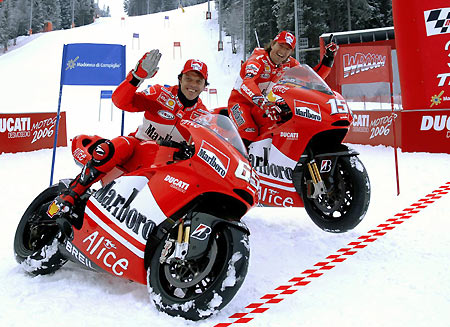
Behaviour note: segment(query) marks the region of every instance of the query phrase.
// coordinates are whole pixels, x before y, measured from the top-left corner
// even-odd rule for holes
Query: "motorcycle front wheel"
[[[294,172],[294,184],[304,203],[305,209],[314,223],[322,229],[328,232],[339,233],[345,232],[352,229],[358,225],[364,217],[367,211],[370,200],[370,181],[366,170],[364,166],[357,156],[342,156],[337,158],[335,169],[324,180],[327,192],[315,198],[308,197],[307,188],[311,177],[306,165]]]
[[[244,281],[247,272],[249,255],[248,237],[245,233],[225,226],[215,232],[214,236],[211,236],[211,243],[205,256],[197,260],[186,260],[180,261],[174,260],[169,263],[160,261],[161,254],[164,248],[165,242],[161,242],[151,260],[151,264],[147,271],[147,282],[150,298],[159,310],[173,316],[179,316],[194,321],[206,318],[222,309],[235,295]],[[168,256],[174,251],[172,247]]]
[[[29,273],[33,275],[43,275],[53,273],[64,265],[67,261],[58,250],[60,230],[56,223],[47,216],[46,211],[50,203],[55,199],[58,194],[58,186],[55,185],[48,188],[38,195],[29,206],[23,215],[16,230],[14,241],[14,250],[16,261]]]

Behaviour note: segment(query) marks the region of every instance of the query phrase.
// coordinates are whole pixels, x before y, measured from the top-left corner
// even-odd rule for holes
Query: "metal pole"
[[[212,11],[210,9],[210,0],[208,0],[208,12]],[[219,13],[220,11],[220,0],[219,1]]]
[[[298,61],[299,59],[299,45],[298,20],[298,9],[297,0],[294,0],[294,9],[295,27],[295,36],[297,41],[295,47],[295,57]]]
[[[262,47],[260,45],[260,44],[258,36],[256,29],[254,29],[255,36],[257,43],[258,48]]]
[[[29,32],[31,35],[32,31],[32,22],[33,8],[33,4],[34,0],[30,0],[31,6],[30,13],[30,17]]]
[[[219,18],[218,16],[219,24],[219,42],[222,42],[222,19],[221,4],[221,0],[218,1],[219,5],[219,14],[218,12]],[[209,1],[208,2],[208,6],[210,6],[209,5]],[[208,12],[210,8],[208,7]]]
[[[149,12],[150,0],[147,0],[147,14],[149,14]]]
[[[347,0],[347,4],[348,18],[348,29],[350,32],[351,28],[351,15],[350,4],[350,0]]]
[[[246,59],[246,19],[245,21],[246,16],[245,9],[245,4],[246,4],[245,0],[243,0],[243,60],[245,63]]]
[[[72,0],[72,23],[71,28],[75,27],[74,26],[74,8],[75,0]]]

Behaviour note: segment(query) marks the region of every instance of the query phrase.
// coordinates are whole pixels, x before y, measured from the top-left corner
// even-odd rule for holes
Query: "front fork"
[[[176,240],[172,239],[166,239],[164,247],[160,259],[160,263],[169,262],[173,260],[182,261],[184,260],[188,251],[189,247],[189,243],[191,224],[191,218],[186,218],[184,219],[180,219],[178,227],[177,238]],[[174,250],[171,256],[167,257],[170,252],[171,247],[174,246]]]
[[[324,182],[320,174],[319,169],[318,169],[316,160],[314,158],[312,151],[310,151],[310,155],[312,159],[308,162],[307,161],[307,166],[310,173],[311,179],[312,180],[307,180],[307,197],[310,198],[316,198],[320,195],[326,194],[327,190]]]

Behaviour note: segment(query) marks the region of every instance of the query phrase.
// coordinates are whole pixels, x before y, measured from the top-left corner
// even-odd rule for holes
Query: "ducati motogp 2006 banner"
[[[403,109],[402,116],[402,151],[417,151],[450,153],[450,0],[393,0],[394,23],[402,96]]]
[[[9,153],[23,152],[37,150],[47,148],[52,148],[54,143],[56,119],[56,113],[35,113],[3,114],[0,114],[0,153],[4,152]],[[57,146],[67,146],[66,119],[66,113],[61,111],[58,135],[58,141]]]
[[[394,141],[394,132],[395,130],[396,139],[399,144],[401,143],[401,116],[398,111],[378,110],[360,110],[358,111],[352,110],[353,117],[353,121],[350,127],[349,133],[345,137],[344,142],[349,143],[359,144],[380,145],[395,146]]]

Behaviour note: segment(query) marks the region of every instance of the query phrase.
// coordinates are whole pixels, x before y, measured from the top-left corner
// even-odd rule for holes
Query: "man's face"
[[[270,58],[274,64],[278,65],[285,61],[291,54],[292,53],[292,49],[286,44],[281,44],[275,41],[274,41],[272,45],[271,50],[269,54]]]
[[[194,71],[190,71],[183,74],[180,81],[180,87],[181,91],[188,100],[193,100],[204,90],[206,81],[200,73]]]

